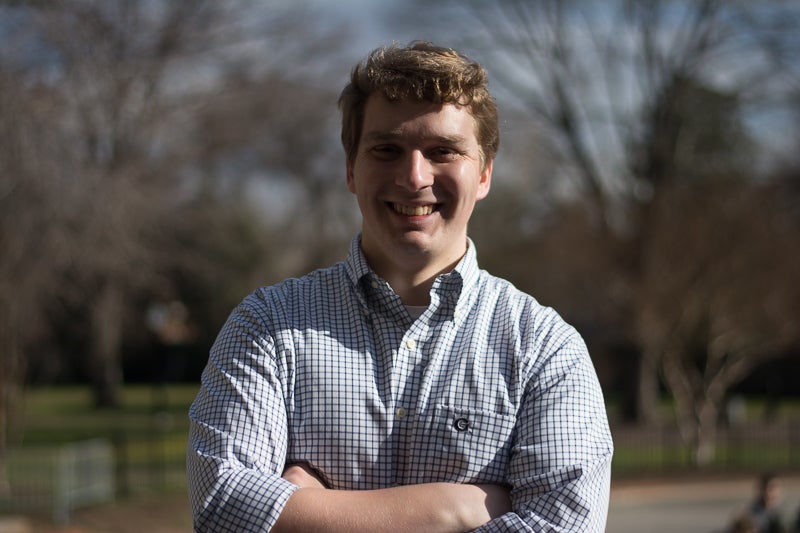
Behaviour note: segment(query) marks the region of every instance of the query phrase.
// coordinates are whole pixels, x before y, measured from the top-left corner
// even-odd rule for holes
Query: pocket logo
[[[469,428],[470,424],[468,419],[464,417],[460,417],[454,421],[453,426],[455,430],[461,432],[465,431]]]

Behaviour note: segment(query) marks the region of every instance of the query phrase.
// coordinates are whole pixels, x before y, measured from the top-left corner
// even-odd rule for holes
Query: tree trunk
[[[92,368],[90,369],[95,405],[99,407],[115,407],[119,405],[119,395],[122,382],[121,353],[123,302],[123,294],[120,288],[112,282],[106,282],[102,287],[91,309],[91,354]]]
[[[697,425],[695,429],[695,436],[691,452],[692,459],[694,466],[701,467],[705,467],[711,464],[715,457],[716,447],[717,425],[719,410],[713,401],[705,400],[699,408],[698,413]]]
[[[659,394],[658,389],[658,374],[657,363],[652,354],[644,349],[639,356],[638,362],[637,375],[636,421],[640,424],[645,425],[654,425],[658,420],[658,415],[657,411]]]
[[[7,477],[6,461],[12,423],[12,416],[19,399],[24,379],[24,366],[20,351],[16,325],[18,314],[16,306],[9,298],[0,315],[0,349],[2,353],[0,360],[0,497],[7,496],[10,490]]]

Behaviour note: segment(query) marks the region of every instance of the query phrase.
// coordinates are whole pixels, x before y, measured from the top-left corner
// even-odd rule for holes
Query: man
[[[363,218],[362,233],[354,238],[345,262],[256,291],[234,310],[213,347],[197,399],[192,406],[188,474],[195,527],[201,531],[505,531],[604,531],[607,510],[612,446],[601,390],[581,337],[552,310],[478,268],[475,247],[467,236],[467,224],[476,202],[488,195],[499,136],[495,103],[488,92],[485,69],[456,52],[425,43],[376,50],[352,71],[351,81],[341,95],[347,186],[357,199]]]
[[[757,533],[783,533],[785,530],[780,513],[780,505],[782,497],[782,485],[781,480],[774,472],[766,472],[759,477],[756,496],[750,506],[749,511],[755,523]]]

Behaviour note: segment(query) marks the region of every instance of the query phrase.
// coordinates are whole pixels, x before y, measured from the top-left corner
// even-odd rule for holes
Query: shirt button
[[[406,342],[406,347],[411,350],[415,349],[416,345],[416,343],[414,339],[407,339]]]
[[[406,417],[407,413],[406,409],[402,407],[398,407],[395,411],[395,414],[398,419],[402,419]]]
[[[377,289],[379,286],[378,282],[374,280],[372,281],[371,282],[371,286],[372,288]]]

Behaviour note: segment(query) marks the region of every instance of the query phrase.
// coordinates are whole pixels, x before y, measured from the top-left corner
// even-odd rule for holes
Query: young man
[[[376,50],[355,69],[341,97],[347,185],[357,199],[363,218],[362,233],[354,238],[345,262],[256,291],[234,310],[213,347],[197,399],[192,406],[188,474],[195,527],[198,531],[472,531],[604,531],[607,510],[612,446],[601,390],[582,338],[552,310],[478,268],[475,248],[467,235],[467,224],[476,202],[488,195],[498,140],[497,114],[483,68],[456,52],[424,43]]]

